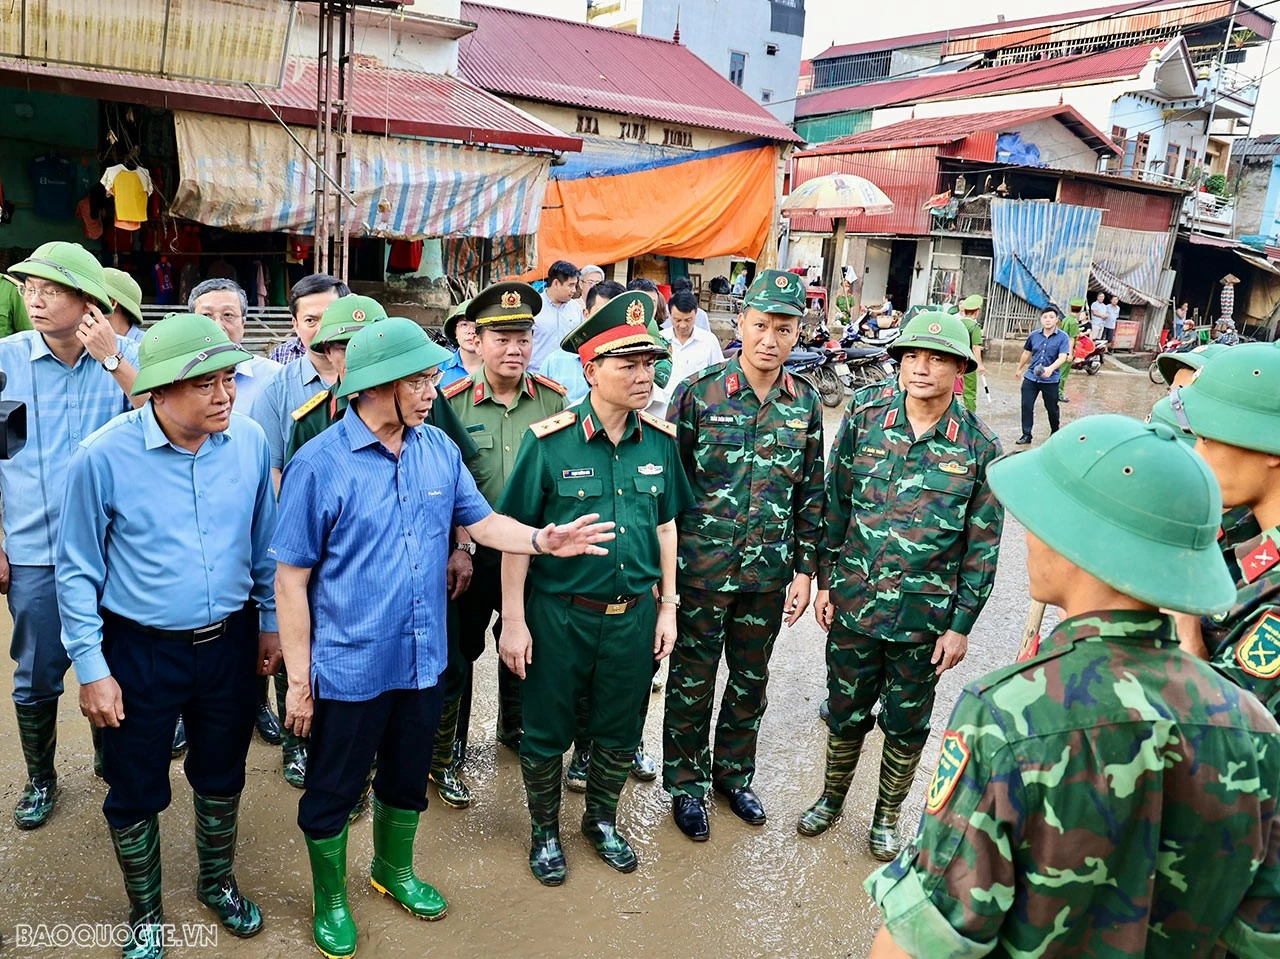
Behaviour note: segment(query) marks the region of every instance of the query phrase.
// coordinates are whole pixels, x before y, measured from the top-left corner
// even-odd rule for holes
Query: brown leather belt
[[[559,598],[573,605],[593,612],[602,613],[606,615],[618,615],[626,612],[633,608],[640,600],[640,596],[618,597],[614,602],[605,602],[591,599],[582,595],[557,594]]]

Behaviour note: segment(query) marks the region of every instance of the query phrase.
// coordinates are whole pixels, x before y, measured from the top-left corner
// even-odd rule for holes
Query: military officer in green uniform
[[[1081,322],[1086,316],[1086,301],[1082,296],[1070,299],[1069,310],[1062,316],[1060,327],[1066,334],[1070,341],[1067,361],[1063,364],[1058,386],[1060,403],[1070,402],[1066,396],[1065,389],[1066,382],[1071,372],[1075,348],[1082,326]]]
[[[497,503],[514,466],[524,435],[531,425],[564,410],[564,388],[550,378],[528,373],[534,318],[542,308],[541,296],[528,283],[504,282],[489,286],[468,303],[464,319],[475,326],[482,366],[444,388],[445,404],[463,425],[479,453],[468,465],[481,493],[492,506]],[[471,546],[473,571],[468,589],[458,597],[460,663],[450,666],[461,674],[461,683],[446,686],[444,709],[437,737],[431,777],[444,803],[457,808],[468,806],[472,796],[459,768],[465,755],[472,689],[472,665],[484,651],[486,633],[495,612],[501,614],[501,554],[489,548]],[[505,665],[498,664],[499,703],[497,741],[518,750],[522,727],[519,679]],[[501,615],[493,625],[495,640],[501,641]]]
[[[983,334],[979,318],[985,301],[981,295],[974,294],[965,298],[960,304],[960,318],[968,331],[970,347],[977,364],[976,369],[963,375],[963,384],[962,401],[965,408],[971,412],[976,412],[978,377],[986,372],[983,360]]]
[[[767,704],[768,662],[784,616],[792,626],[809,606],[822,527],[823,465],[822,403],[815,389],[787,373],[783,364],[798,339],[798,319],[805,311],[804,286],[796,274],[765,269],[748,290],[738,322],[742,345],[739,356],[694,375],[676,387],[669,416],[676,425],[681,464],[694,492],[693,507],[681,514],[677,580],[682,602],[677,614],[678,638],[671,660],[664,719],[664,787],[673,796],[672,815],[681,832],[698,842],[709,838],[706,795],[712,785],[742,820],[757,825],[765,823],[766,811],[752,789],[758,729]],[[709,744],[717,670],[723,654],[729,671],[716,725],[714,762]]]
[[[642,711],[650,690],[653,660],[667,657],[676,639],[676,517],[692,500],[670,424],[647,414],[656,361],[667,351],[645,326],[653,317],[652,301],[641,291],[617,296],[565,338],[561,348],[579,353],[591,391],[581,403],[530,428],[499,504],[500,511],[537,527],[585,509],[616,525],[609,563],[503,556],[503,629],[500,658],[523,679],[524,734],[519,749],[532,826],[530,865],[535,878],[547,885],[559,885],[566,875],[559,830],[563,754],[574,740],[576,705],[585,694],[589,704],[587,730],[592,746],[582,830],[602,859],[620,872],[635,870],[638,860],[616,823],[616,807],[642,733]]]
[[[969,683],[958,700],[942,742],[919,833],[894,861],[865,882],[886,918],[870,959],[977,956],[1100,957],[1280,956],[1280,829],[1280,727],[1255,699],[1179,648],[1173,619],[1161,609],[1207,615],[1230,605],[1234,590],[1214,544],[1222,502],[1211,470],[1163,423],[1143,424],[1125,416],[1103,415],[1077,419],[1037,450],[1006,458],[990,467],[990,483],[1000,500],[1025,527],[1031,597],[1061,608],[1062,618],[1035,656]]]
[[[826,525],[815,611],[820,626],[829,631],[827,647],[829,736],[823,794],[802,816],[797,827],[803,835],[820,835],[840,814],[865,738],[873,723],[872,706],[883,700],[878,722],[885,734],[877,800],[869,840],[873,856],[891,860],[902,845],[895,828],[927,739],[937,677],[965,657],[968,636],[993,587],[1003,516],[987,482],[987,467],[1000,453],[1000,443],[975,415],[965,410],[953,393],[954,377],[976,366],[965,325],[954,315],[923,312],[912,319],[890,349],[900,361],[899,386],[873,386],[853,394],[831,454],[826,490]]]

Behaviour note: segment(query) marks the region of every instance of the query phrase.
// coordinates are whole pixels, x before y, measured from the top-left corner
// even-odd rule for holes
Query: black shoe
[[[818,714],[820,719],[825,722],[830,719],[829,699],[825,699],[819,704]]]
[[[264,699],[258,705],[255,721],[256,730],[265,743],[278,747],[282,741],[282,732],[278,720]]]
[[[1063,396],[1059,396],[1059,403],[1069,403],[1070,401],[1067,397]]]
[[[1030,445],[1032,441],[1032,437],[1028,434],[1024,434],[1019,437],[1015,444],[1021,446]]]
[[[738,789],[726,789],[716,786],[716,792],[728,799],[730,807],[734,814],[748,824],[761,825],[765,823],[767,819],[765,811],[759,799],[749,787]]]
[[[672,801],[672,815],[677,826],[684,835],[697,842],[705,842],[709,837],[709,824],[705,799],[683,796],[675,796]]]

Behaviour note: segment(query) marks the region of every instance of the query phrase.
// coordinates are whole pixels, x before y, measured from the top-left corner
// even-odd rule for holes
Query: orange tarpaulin
[[[537,238],[538,270],[525,275],[537,279],[555,260],[567,260],[580,266],[587,263],[612,264],[646,253],[700,260],[716,256],[759,257],[764,249],[774,217],[777,147],[771,144],[748,149],[717,151],[684,161],[657,164],[612,175],[556,179],[554,167],[548,185]]]

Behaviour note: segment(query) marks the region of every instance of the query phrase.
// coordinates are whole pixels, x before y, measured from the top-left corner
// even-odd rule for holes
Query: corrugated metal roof
[[[796,103],[796,117],[802,117],[880,108],[892,105],[926,101],[976,97],[1025,90],[1085,84],[1138,76],[1155,51],[1161,51],[1167,44],[1145,44],[1111,51],[935,75],[927,75],[820,91],[799,98]]]
[[[786,142],[802,142],[794,132],[684,46],[671,41],[519,11],[467,2],[462,4],[462,18],[477,23],[479,28],[459,41],[459,69],[474,84],[495,93],[761,137]]]
[[[560,151],[580,151],[581,139],[565,134],[457,77],[390,70],[357,62],[353,101],[353,131],[366,133],[412,136]],[[86,95],[125,102],[267,120],[273,118],[248,86],[194,82],[66,67],[43,66],[29,61],[0,61],[0,85],[21,86],[71,95]],[[313,60],[291,59],[281,88],[255,88],[287,123],[310,126],[316,123],[317,63]]]

